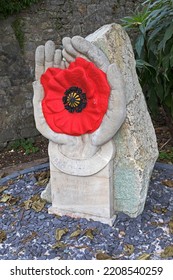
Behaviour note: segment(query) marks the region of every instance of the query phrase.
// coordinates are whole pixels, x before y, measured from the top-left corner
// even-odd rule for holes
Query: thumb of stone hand
[[[124,91],[124,83],[121,72],[120,71],[115,63],[108,66],[107,75],[108,82],[111,88],[111,91],[108,105],[108,109],[104,117],[101,125],[92,135],[92,143],[95,145],[101,145],[105,143],[111,139],[114,136],[121,126],[125,118],[126,114],[126,103]]]

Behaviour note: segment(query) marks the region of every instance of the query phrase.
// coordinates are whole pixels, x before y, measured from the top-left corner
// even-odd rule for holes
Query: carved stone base
[[[115,208],[113,204],[114,199],[113,186],[113,160],[111,160],[102,170],[95,174],[90,176],[75,176],[66,174],[60,171],[51,163],[50,164],[51,191],[52,195],[52,207],[49,208],[49,213],[53,214],[66,215],[73,217],[77,217],[91,219],[112,225],[115,219],[114,210]]]

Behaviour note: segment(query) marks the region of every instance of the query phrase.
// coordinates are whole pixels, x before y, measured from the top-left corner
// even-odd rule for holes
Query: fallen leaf
[[[1,203],[5,203],[11,199],[12,197],[12,195],[8,194],[3,194],[0,200]]]
[[[173,220],[172,220],[168,223],[169,231],[172,235],[173,233]]]
[[[0,243],[1,243],[6,240],[7,236],[6,232],[4,230],[0,230]]]
[[[114,260],[114,258],[106,253],[105,253],[100,252],[96,254],[96,259],[99,260]]]
[[[173,257],[173,245],[168,245],[170,246],[167,246],[161,254],[161,257],[164,258]]]
[[[4,173],[6,172],[2,173],[0,176],[0,179],[5,177],[9,174],[8,173]]]
[[[36,185],[41,186],[46,185],[48,183],[50,176],[50,171],[45,171],[35,174],[35,177],[37,181]]]
[[[67,245],[62,242],[58,241],[60,242],[56,242],[53,246],[52,244],[52,249],[61,248],[62,248],[62,249],[66,247]]]
[[[131,255],[134,251],[135,249],[133,245],[131,244],[125,244],[124,247],[125,252],[129,255]]]
[[[5,190],[9,188],[6,186],[1,186],[0,189],[0,193],[1,193]]]
[[[151,255],[152,254],[144,253],[138,257],[137,260],[149,260]]]
[[[72,233],[71,232],[70,238],[73,238],[79,236],[81,234],[81,230],[79,229],[77,229],[77,230]]]
[[[41,180],[36,183],[37,186],[43,186],[47,184],[49,180],[49,178],[48,178]]]
[[[64,229],[56,229],[55,237],[57,241],[60,241],[63,235],[65,235],[68,231],[68,229],[66,228],[62,228]]]
[[[25,210],[29,210],[31,207],[32,201],[30,199],[25,201],[21,204],[22,205],[20,206],[25,208]]]
[[[94,237],[93,232],[97,229],[86,229],[84,233],[84,235],[91,239],[95,238]]]
[[[161,182],[163,183],[162,184],[166,185],[168,187],[173,188],[173,180],[165,180]]]
[[[34,211],[39,212],[43,209],[46,203],[46,201],[40,198],[41,199],[35,200],[37,201],[32,202],[32,206],[31,206]]]
[[[13,197],[13,196],[8,200],[8,204],[13,205],[15,205],[20,199],[20,197]]]
[[[168,211],[167,208],[163,207],[164,208],[160,208],[154,207],[152,211],[155,213],[159,214],[166,213]]]
[[[33,196],[29,199],[23,202],[21,206],[25,208],[25,210],[28,210],[32,208],[34,211],[39,212],[43,209],[46,203],[46,201],[41,198],[39,194],[37,194]]]

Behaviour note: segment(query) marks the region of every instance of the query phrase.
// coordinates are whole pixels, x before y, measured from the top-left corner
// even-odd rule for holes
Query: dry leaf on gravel
[[[92,229],[93,228],[90,228],[85,230],[83,235],[84,235],[91,239],[91,241],[94,237],[93,233],[94,235],[94,231],[96,231],[96,228]]]
[[[166,185],[168,187],[173,188],[173,180],[165,180],[161,182],[163,183],[162,184]]]
[[[0,200],[0,203],[8,203],[9,205],[13,205],[17,203],[20,199],[20,197],[14,197],[10,194],[3,194]]]
[[[96,259],[99,260],[114,260],[114,258],[106,253],[105,253],[100,252],[96,254]]]
[[[63,235],[65,235],[69,230],[66,228],[61,228],[63,229],[60,228],[58,229],[56,229],[55,237],[57,241],[60,241]]]
[[[131,244],[125,244],[124,247],[125,252],[129,255],[131,255],[134,251],[135,249],[133,245]]]
[[[68,246],[64,243],[59,241],[57,242],[53,245],[52,244],[52,249],[56,249],[56,248],[60,249],[61,248],[63,249]]]
[[[149,260],[151,255],[152,254],[144,253],[138,257],[137,260]]]
[[[173,245],[168,245],[170,246],[167,246],[161,254],[161,257],[164,258],[173,257]]]
[[[41,198],[39,194],[37,194],[33,196],[29,199],[25,201],[20,205],[26,209],[24,210],[28,210],[32,208],[34,211],[38,212],[42,211],[42,210],[44,207],[46,203],[46,201]]]
[[[168,225],[170,234],[173,234],[173,220],[169,221]]]
[[[167,213],[166,212],[168,211],[166,207],[158,208],[159,207],[154,207],[152,211],[157,214]]]
[[[50,176],[50,171],[45,171],[35,174],[35,177],[37,181],[36,185],[41,186],[43,186],[47,184],[49,180]]]
[[[79,229],[75,230],[75,231],[71,233],[70,238],[78,237],[81,233],[81,229]]]
[[[1,243],[6,240],[7,236],[6,232],[4,230],[0,230],[0,243]]]
[[[5,203],[9,201],[12,197],[12,195],[8,194],[3,194],[0,200],[1,203]]]
[[[1,193],[5,190],[9,188],[6,186],[1,186],[0,189],[0,193]]]

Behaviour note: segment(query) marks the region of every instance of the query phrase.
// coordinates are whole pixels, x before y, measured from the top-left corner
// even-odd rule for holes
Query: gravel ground
[[[93,259],[121,259],[125,260],[144,259],[173,259],[173,167],[169,166],[168,167],[157,165],[154,170],[150,184],[144,211],[137,218],[133,219],[122,213],[118,214],[114,226],[110,226],[99,222],[89,221],[85,219],[76,219],[65,216],[60,217],[55,215],[51,215],[46,212],[51,204],[45,203],[38,197],[43,190],[47,181],[47,172],[43,169],[37,172],[34,168],[28,173],[15,174],[9,178],[0,179],[0,259],[6,260],[9,259],[36,259],[40,260],[45,259],[60,259],[64,260]]]

